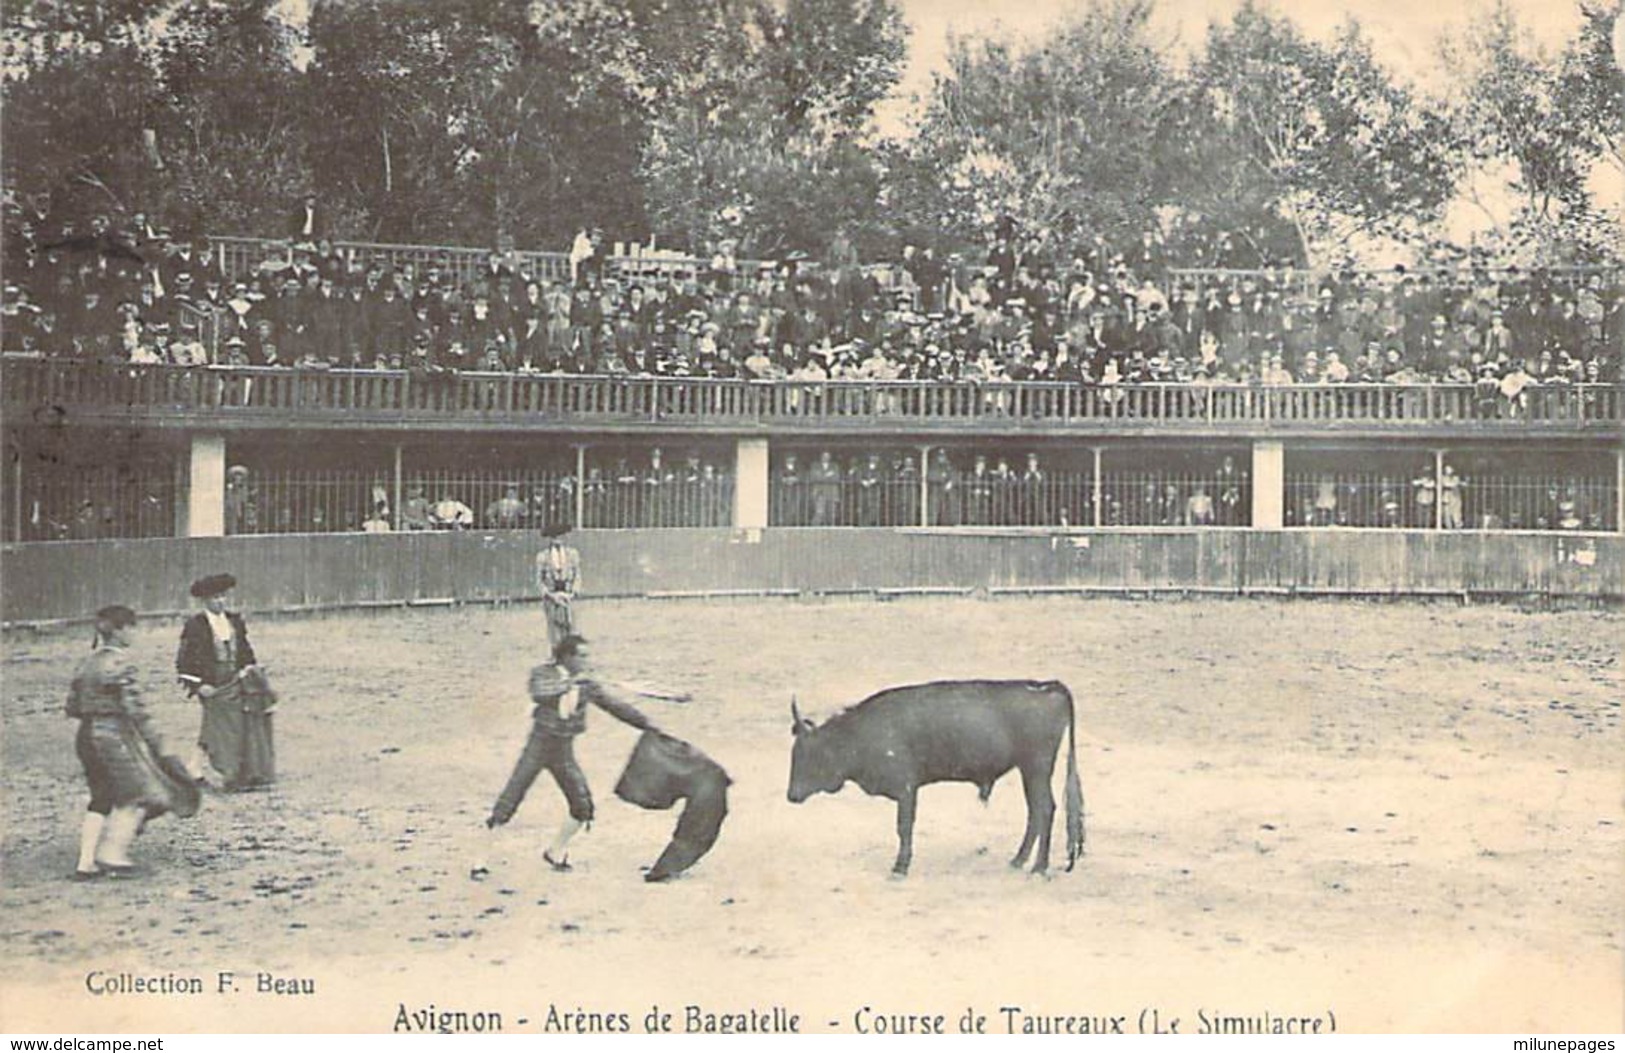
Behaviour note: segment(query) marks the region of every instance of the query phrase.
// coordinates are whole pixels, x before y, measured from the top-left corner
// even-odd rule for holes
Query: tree
[[[1329,263],[1335,250],[1364,235],[1415,236],[1433,222],[1451,195],[1459,168],[1452,137],[1444,119],[1426,109],[1375,60],[1370,44],[1357,23],[1349,22],[1329,45],[1306,39],[1290,20],[1272,15],[1246,0],[1228,25],[1213,23],[1193,76],[1205,99],[1204,118],[1220,133],[1207,137],[1201,166],[1237,166],[1244,174],[1248,199],[1287,221],[1297,233],[1302,260],[1313,267]]]
[[[640,23],[649,107],[649,135],[641,166],[654,229],[696,251],[722,238],[737,240],[744,255],[772,256],[790,250],[821,253],[838,229],[873,226],[877,218],[881,173],[867,138],[876,103],[894,88],[902,67],[906,30],[894,0],[714,0],[686,5],[647,4]]]
[[[1168,193],[1171,161],[1178,151],[1174,120],[1183,94],[1163,43],[1150,30],[1151,5],[1145,0],[1095,0],[1058,28],[1039,46],[1024,50],[1003,39],[952,42],[947,73],[938,75],[913,145],[892,169],[897,181],[891,200],[912,227],[939,226],[962,241],[975,241],[997,215],[1010,215],[1027,228],[1068,240],[1086,232],[1133,238],[1155,222],[1155,210]]]
[[[211,0],[177,9],[154,48],[162,98],[155,139],[166,170],[164,195],[150,205],[181,226],[199,232],[280,232],[280,220],[309,183],[305,149],[307,112],[302,77],[292,60],[296,34],[271,14],[277,0]]]
[[[393,239],[560,244],[580,225],[619,223],[632,234],[641,228],[641,198],[635,168],[642,131],[632,91],[636,67],[624,9],[600,0],[534,5],[515,0],[351,0],[319,4],[311,18],[311,90],[324,111],[312,133],[318,186],[340,209],[366,227],[354,233]]]
[[[161,0],[131,0],[95,3],[82,0],[72,3],[23,3],[6,5],[0,29],[7,61],[0,103],[0,123],[5,141],[4,176],[7,189],[37,202],[40,211],[64,214],[138,210],[150,189],[154,157],[145,144],[163,103],[157,70],[151,60],[152,19],[164,5]]]
[[[1482,173],[1505,163],[1512,167],[1508,185],[1519,203],[1513,215],[1503,216],[1485,206],[1495,225],[1489,237],[1500,251],[1536,262],[1618,255],[1618,204],[1611,209],[1596,201],[1590,186],[1594,168],[1600,163],[1612,168],[1617,178],[1625,176],[1625,79],[1612,53],[1610,37],[1620,9],[1584,8],[1581,30],[1557,56],[1542,48],[1503,1],[1484,18],[1447,37],[1440,50],[1453,87],[1444,100],[1465,153]]]

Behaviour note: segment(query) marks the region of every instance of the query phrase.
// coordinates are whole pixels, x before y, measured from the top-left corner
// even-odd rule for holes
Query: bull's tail
[[[1084,816],[1084,802],[1077,762],[1075,735],[1075,704],[1072,694],[1064,684],[1054,682],[1066,699],[1068,710],[1068,749],[1065,797],[1067,852],[1067,870],[1071,871],[1082,852],[1085,839]]]

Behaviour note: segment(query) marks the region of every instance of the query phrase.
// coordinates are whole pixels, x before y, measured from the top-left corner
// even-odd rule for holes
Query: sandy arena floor
[[[1232,601],[1138,602],[1062,599],[583,604],[601,672],[695,692],[691,707],[649,701],[645,710],[719,760],[735,778],[731,814],[716,850],[677,883],[646,887],[639,872],[663,847],[676,814],[638,811],[610,795],[636,734],[597,712],[578,750],[599,804],[599,822],[573,846],[574,874],[551,874],[539,857],[563,810],[546,775],[509,828],[492,835],[481,824],[522,743],[529,715],[523,685],[541,630],[536,607],[255,620],[250,630],[285,699],[276,720],[282,782],[271,794],[210,798],[194,820],[159,819],[137,845],[150,876],[122,883],[69,884],[85,790],[61,704],[85,635],[8,638],[4,646],[0,1031],[387,1031],[416,1010],[500,1013],[505,1031],[643,1024],[656,1004],[678,1032],[717,1015],[785,1008],[805,1031],[908,1024],[898,1015],[943,1013],[950,1032],[969,1008],[994,1032],[1055,1015],[1097,1029],[1179,1019],[1182,1032],[1223,1017],[1314,1018],[1339,1030],[1616,1031],[1624,1027],[1625,804],[1620,615],[1433,606]],[[885,686],[936,677],[1062,678],[1076,694],[1089,846],[1079,869],[1044,880],[1005,867],[1024,822],[1019,780],[1011,775],[983,808],[969,785],[934,786],[922,793],[913,875],[892,881],[893,807],[856,790],[787,804],[790,695],[821,716]],[[197,713],[172,685],[178,623],[142,626],[136,642],[157,724],[181,744],[196,733]],[[92,973],[200,978],[204,994],[90,994]],[[259,993],[258,974],[314,980],[315,995]],[[471,882],[469,865],[484,857],[491,877]]]

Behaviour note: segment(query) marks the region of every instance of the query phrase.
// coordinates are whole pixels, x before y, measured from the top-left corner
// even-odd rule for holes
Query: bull
[[[1084,846],[1083,799],[1076,761],[1074,704],[1069,688],[1057,681],[945,681],[887,689],[817,725],[803,717],[792,698],[793,742],[788,799],[797,804],[817,793],[837,793],[850,780],[867,793],[896,801],[899,849],[892,873],[904,877],[910,868],[918,789],[934,782],[968,782],[976,786],[984,803],[998,780],[1014,768],[1021,772],[1028,810],[1026,828],[1010,866],[1022,868],[1036,845],[1033,873],[1048,870],[1055,804],[1051,783],[1063,732],[1068,736],[1066,796],[1067,870],[1071,870]]]

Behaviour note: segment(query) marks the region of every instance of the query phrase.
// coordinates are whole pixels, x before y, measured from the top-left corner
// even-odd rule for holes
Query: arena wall
[[[1625,596],[1625,537],[1615,534],[1206,529],[1099,531],[822,529],[585,531],[571,537],[584,562],[582,597],[952,592],[1191,592],[1237,594],[1506,597],[1616,601]],[[245,611],[290,611],[529,600],[537,596],[531,564],[541,542],[534,533],[516,531],[385,535],[336,534],[25,544],[0,548],[4,622],[9,626],[84,618],[100,606],[119,601],[151,614],[188,610],[188,583],[203,574],[228,571],[241,579],[237,599]]]

